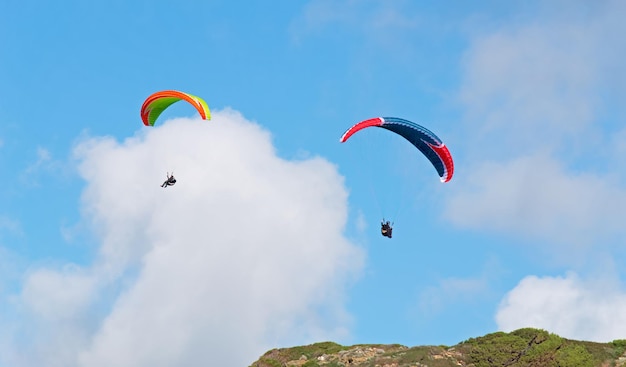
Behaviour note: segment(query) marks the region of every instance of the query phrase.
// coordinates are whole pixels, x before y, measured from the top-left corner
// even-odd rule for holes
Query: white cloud
[[[538,154],[533,156],[520,158],[506,163],[484,163],[469,172],[465,179],[461,179],[463,187],[455,192],[447,203],[446,216],[456,224],[464,227],[498,231],[528,238],[538,238],[556,244],[600,245],[601,240],[626,234],[622,218],[626,217],[626,191],[610,176],[604,177],[590,173],[570,173],[557,161],[548,155]]]
[[[446,216],[461,227],[504,233],[528,243],[539,240],[537,249],[551,253],[546,259],[552,266],[561,262],[598,268],[603,266],[588,259],[606,252],[616,255],[616,245],[623,245],[626,204],[625,170],[621,158],[624,146],[615,132],[623,128],[625,84],[626,66],[618,61],[626,57],[626,43],[618,37],[626,31],[623,15],[626,10],[625,2],[609,0],[593,2],[560,1],[541,5],[530,21],[523,14],[514,22],[500,23],[498,29],[475,33],[463,61],[464,76],[459,98],[466,111],[467,133],[462,141],[465,155],[459,163],[452,194],[446,204]],[[626,326],[626,295],[614,281],[619,275],[582,280],[572,273],[564,277],[525,277],[502,301],[496,317],[500,329],[508,331],[523,327],[539,327],[569,338],[603,341],[624,337]]]
[[[578,133],[592,121],[596,99],[593,88],[597,78],[597,66],[593,62],[593,53],[590,49],[593,41],[583,28],[554,26],[532,26],[513,32],[495,33],[476,41],[466,56],[467,76],[461,92],[461,99],[467,107],[473,122],[480,119],[478,127],[487,138],[496,134],[511,148],[512,143],[520,143],[516,148],[525,150],[535,145],[548,146],[558,143],[564,134]]]
[[[60,269],[38,268],[27,274],[20,295],[12,298],[13,303],[17,305],[17,314],[23,317],[10,322],[13,328],[13,337],[27,335],[27,340],[22,343],[16,343],[13,350],[9,350],[8,364],[16,366],[32,366],[44,364],[53,367],[72,366],[76,358],[76,351],[87,347],[90,333],[97,321],[94,316],[95,312],[92,308],[98,300],[98,292],[103,291],[98,286],[99,279],[84,269],[68,264]]]
[[[626,65],[616,62],[626,56],[626,44],[615,36],[626,31],[623,21],[624,3],[619,1],[605,1],[589,6],[585,16],[577,15],[576,10],[587,6],[561,3],[558,9],[552,9],[530,22],[476,35],[464,57],[463,66],[465,74],[460,92],[460,98],[467,111],[467,122],[471,132],[467,143],[479,154],[492,154],[507,158],[537,149],[564,150],[582,150],[593,153],[601,141],[598,137],[607,123],[599,119],[606,119],[607,110],[613,107],[623,109],[621,101],[610,96],[626,91],[622,82],[626,74]]]
[[[514,289],[509,292],[501,303],[497,312],[496,319],[499,329],[507,332],[524,327],[532,327],[541,328],[571,339],[605,342],[626,337],[626,293],[612,282],[605,279],[596,279],[592,281],[581,280],[576,274],[570,273],[563,277],[543,277],[529,276],[523,279]]]
[[[83,273],[82,269],[69,265],[58,271],[44,268],[37,269],[27,276],[20,299],[32,314],[45,320],[65,320],[77,317],[94,297],[95,286],[93,277]]]
[[[612,97],[616,90],[626,91],[616,80],[622,80],[626,74],[626,66],[616,64],[615,59],[626,54],[626,44],[614,36],[626,31],[621,15],[626,9],[622,1],[604,1],[588,6],[559,3],[561,7],[546,6],[532,22],[510,26],[475,36],[464,58],[464,78],[460,93],[461,100],[466,109],[467,134],[461,143],[465,145],[465,154],[458,162],[455,191],[446,204],[446,216],[457,224],[469,228],[498,231],[520,237],[539,239],[558,244],[597,244],[608,238],[620,237],[626,234],[620,219],[626,215],[626,188],[623,181],[626,171],[617,156],[624,148],[613,135],[624,112],[623,104]],[[584,8],[584,15],[575,11]]]
[[[247,365],[271,347],[326,338],[335,339],[347,336],[351,319],[344,309],[344,288],[358,275],[363,263],[363,253],[343,236],[347,215],[347,194],[336,168],[319,156],[299,161],[288,161],[277,157],[268,132],[232,110],[214,112],[212,121],[185,119],[173,120],[119,143],[111,138],[89,138],[76,148],[79,171],[88,184],[83,195],[84,212],[102,241],[98,257],[91,267],[74,272],[45,269],[34,271],[27,279],[19,301],[26,313],[45,316],[47,322],[35,326],[42,327],[81,313],[90,317],[69,324],[77,327],[58,337],[58,342],[72,340],[57,355],[58,365],[90,367],[105,366],[194,366],[207,365],[226,366]],[[14,359],[12,366],[50,365],[50,353],[42,353],[27,360]],[[160,188],[166,172],[173,170],[178,181],[174,187]]]

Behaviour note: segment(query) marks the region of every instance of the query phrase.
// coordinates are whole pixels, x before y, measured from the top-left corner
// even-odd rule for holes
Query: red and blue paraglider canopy
[[[451,180],[454,170],[454,165],[452,157],[448,149],[442,141],[434,133],[422,126],[407,120],[401,118],[391,117],[377,117],[359,122],[347,130],[340,139],[342,143],[346,141],[355,133],[365,128],[374,126],[386,129],[402,136],[423,153],[432,164],[437,171],[442,182],[447,182]]]

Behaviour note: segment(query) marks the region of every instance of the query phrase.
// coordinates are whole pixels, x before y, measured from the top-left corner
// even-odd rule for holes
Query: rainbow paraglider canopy
[[[149,96],[144,102],[141,109],[141,117],[145,126],[153,126],[158,118],[164,110],[174,103],[182,100],[187,102],[193,106],[199,113],[202,119],[206,120],[210,120],[210,111],[206,102],[199,97],[183,92],[172,90],[163,90],[155,93]]]

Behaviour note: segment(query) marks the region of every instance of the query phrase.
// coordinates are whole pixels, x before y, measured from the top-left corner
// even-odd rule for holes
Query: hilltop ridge
[[[606,343],[570,340],[540,329],[524,328],[509,333],[497,332],[480,337],[468,339],[453,346],[421,346],[409,347],[398,344],[364,344],[345,346],[332,342],[322,342],[309,345],[269,350],[249,367],[460,367],[626,367],[626,340],[622,339]]]

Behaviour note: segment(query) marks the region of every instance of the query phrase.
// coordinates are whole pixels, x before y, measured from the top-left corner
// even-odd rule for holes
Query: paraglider
[[[395,133],[403,137],[419,150],[430,162],[437,172],[442,183],[449,182],[452,178],[454,171],[454,165],[452,157],[448,149],[440,138],[432,132],[424,127],[408,120],[394,117],[377,117],[362,121],[352,126],[344,133],[340,139],[341,144],[345,142],[354,134],[363,129],[370,127],[379,127]],[[390,222],[383,219],[381,223],[381,234],[386,237],[392,238],[392,226]]]
[[[171,176],[168,172],[167,175],[167,180],[165,180],[161,186],[161,187],[165,188],[168,186],[173,186],[176,182],[176,180],[173,175],[173,172]]]
[[[202,119],[206,120],[210,120],[210,111],[206,102],[201,98],[187,93],[174,90],[164,90],[152,94],[144,101],[140,112],[141,118],[145,126],[154,126],[156,121],[162,113],[165,110],[171,105],[182,100],[192,105],[197,111]],[[164,188],[172,186],[177,182],[174,176],[167,173],[167,180],[160,186]]]
[[[199,113],[202,119],[206,120],[210,120],[210,111],[206,102],[199,97],[183,92],[172,90],[164,90],[150,95],[144,102],[141,109],[141,117],[145,126],[153,126],[158,118],[164,110],[174,103],[182,100],[187,102],[193,106]]]
[[[392,229],[393,231],[392,224],[389,222],[391,221],[385,221],[384,217],[383,220],[381,222],[381,234],[386,237],[391,238],[392,238]]]

